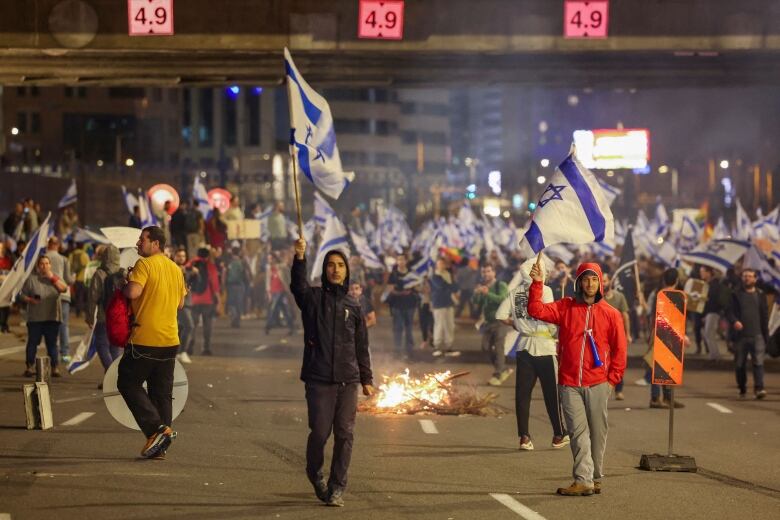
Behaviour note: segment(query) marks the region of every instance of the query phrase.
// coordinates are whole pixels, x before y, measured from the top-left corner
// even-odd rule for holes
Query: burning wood
[[[480,397],[473,386],[467,389],[453,387],[453,380],[469,374],[469,371],[453,374],[449,371],[426,374],[420,379],[412,379],[408,368],[403,372],[394,376],[383,376],[384,383],[379,386],[377,395],[370,399],[359,404],[358,411],[376,414],[406,414],[433,413],[443,415],[467,415],[496,416],[504,414],[506,409],[494,403],[498,396],[492,392]]]

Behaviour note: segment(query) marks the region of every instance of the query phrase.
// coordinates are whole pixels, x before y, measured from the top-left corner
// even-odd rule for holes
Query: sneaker
[[[187,352],[181,352],[181,353],[177,355],[177,357],[182,364],[189,364],[193,362]]]
[[[755,399],[760,400],[765,399],[767,395],[767,392],[763,389],[756,391],[755,395]]]
[[[616,400],[621,401],[625,399],[624,393],[622,392],[616,392],[615,397]]]
[[[321,478],[311,483],[314,488],[315,494],[320,501],[327,503],[329,498],[328,495],[328,489],[324,479]]]
[[[62,354],[61,357],[62,362],[67,363],[68,363],[72,360],[71,356],[67,354]]]
[[[440,349],[435,349],[432,353],[433,356],[435,357],[439,357],[443,355],[444,354],[443,351],[439,350]]]
[[[149,438],[142,451],[141,455],[146,458],[152,458],[156,456],[161,452],[167,451],[172,441],[176,437],[176,433],[168,426],[161,425],[156,433]]]
[[[650,408],[663,409],[668,409],[669,407],[668,403],[660,399],[654,400],[656,399],[652,399],[650,402],[649,406]]]
[[[461,354],[461,352],[456,350],[448,350],[444,352],[445,357],[459,357]]]
[[[332,507],[344,507],[343,491],[339,489],[333,489],[330,493],[327,499],[326,505]]]
[[[531,451],[535,449],[534,448],[532,441],[530,437],[526,435],[522,435],[519,440],[519,450]]]
[[[54,367],[51,373],[52,377],[58,377],[56,378],[62,377],[62,375],[59,369],[59,367]]]
[[[643,378],[641,378],[637,380],[633,383],[637,386],[647,386],[650,384]]]
[[[501,383],[505,382],[514,372],[514,369],[510,368],[509,368],[507,369],[506,369],[500,374],[499,379]]]
[[[583,484],[575,481],[569,487],[557,489],[557,494],[567,496],[588,496],[593,495],[595,491],[594,487]]]
[[[498,377],[494,376],[493,377],[492,376],[488,382],[488,385],[493,386],[501,386],[502,382]]]
[[[601,482],[597,481],[594,481],[594,494],[600,494],[601,492]]]
[[[554,436],[552,440],[551,447],[555,449],[559,449],[565,446],[570,444],[570,439],[569,435],[565,435],[561,436]]]
[[[154,460],[165,460],[166,456],[167,450],[162,450],[155,455],[151,457],[149,457],[149,459]]]

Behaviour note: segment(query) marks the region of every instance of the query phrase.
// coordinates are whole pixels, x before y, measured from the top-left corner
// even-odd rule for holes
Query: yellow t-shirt
[[[130,274],[129,281],[140,284],[143,288],[141,295],[131,302],[136,324],[133,328],[130,340],[133,344],[154,347],[169,347],[179,345],[177,317],[178,306],[186,294],[183,275],[179,267],[171,260],[162,254],[158,254],[138,260]]]

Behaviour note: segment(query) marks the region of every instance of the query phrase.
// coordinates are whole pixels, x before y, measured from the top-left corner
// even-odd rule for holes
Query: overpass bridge
[[[563,34],[563,0],[406,0],[402,40],[366,40],[357,38],[358,0],[176,0],[173,36],[128,37],[128,12],[122,0],[6,0],[0,4],[0,85],[157,86],[242,84],[273,85],[283,82],[282,48],[289,46],[301,71],[314,85],[412,86],[504,84],[591,87],[646,87],[780,85],[780,1],[769,0],[610,0],[609,35],[607,39],[564,39]]]

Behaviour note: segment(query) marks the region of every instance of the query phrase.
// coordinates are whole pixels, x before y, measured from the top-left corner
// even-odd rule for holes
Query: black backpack
[[[208,288],[208,266],[206,262],[202,260],[197,260],[191,265],[198,269],[198,275],[192,280],[191,289],[194,294],[204,294]]]
[[[106,273],[106,277],[104,280],[102,297],[101,302],[103,310],[108,309],[108,305],[116,290],[124,287],[126,275],[126,272],[124,268],[120,268],[119,270],[111,274]]]

